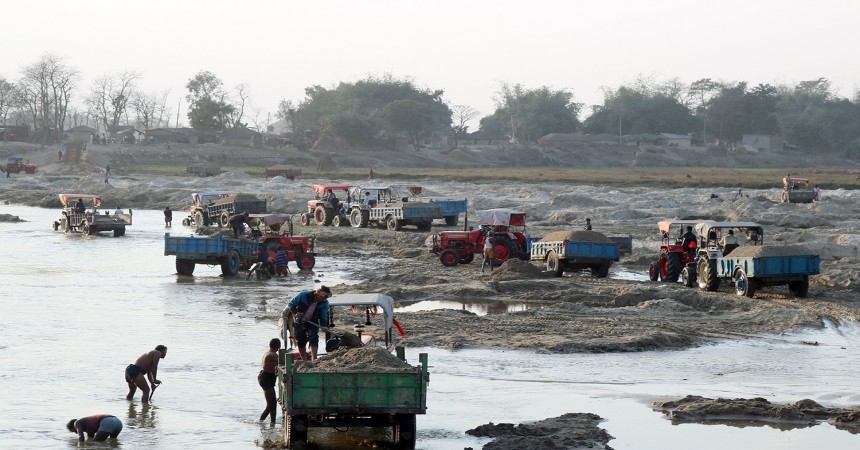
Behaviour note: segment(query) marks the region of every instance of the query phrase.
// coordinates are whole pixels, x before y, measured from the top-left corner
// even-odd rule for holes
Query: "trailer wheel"
[[[195,262],[193,260],[181,259],[177,258],[175,263],[175,267],[177,272],[177,274],[189,276],[193,274],[195,266]]]
[[[228,211],[222,211],[222,212],[219,217],[220,218],[219,225],[222,227],[226,227],[230,224],[229,223],[230,216]]]
[[[610,264],[606,263],[606,264],[595,265],[590,268],[592,276],[599,278],[606,278],[609,272]]]
[[[461,258],[457,250],[449,248],[441,252],[440,257],[440,261],[443,266],[450,267],[456,266],[459,262]]]
[[[692,288],[696,283],[696,273],[695,269],[689,267],[685,267],[681,272],[681,276],[684,286]]]
[[[306,226],[310,225],[310,217],[308,213],[304,213],[300,215],[300,220],[302,224],[302,225]]]
[[[126,230],[125,231],[125,227],[121,227],[123,228],[118,228],[113,230],[113,233],[114,237],[120,237],[124,235]]]
[[[734,279],[736,292],[737,295],[745,296],[753,299],[755,292],[755,286],[754,281],[748,279],[743,269],[738,269],[735,273]]]
[[[396,414],[393,429],[393,442],[396,447],[402,449],[415,449],[417,428],[416,423],[416,414]]]
[[[286,440],[288,444],[299,443],[307,441],[308,430],[307,427],[307,415],[287,415],[285,418],[285,428],[287,432]]]
[[[226,257],[221,261],[221,267],[222,275],[231,277],[237,275],[238,273],[241,260],[240,254],[235,250],[231,250]]]
[[[315,265],[315,256],[310,253],[300,253],[296,260],[296,264],[300,270],[311,270]]]
[[[699,260],[697,268],[698,281],[698,285],[700,289],[708,291],[715,291],[719,288],[720,280],[717,276],[717,272],[716,261],[712,261],[706,258],[703,258]]]
[[[807,297],[808,293],[809,285],[809,281],[808,276],[804,276],[802,281],[790,282],[788,285],[789,291],[797,298],[803,298]]]
[[[659,280],[659,263],[657,262],[652,262],[649,267],[649,277],[650,281],[655,282]]]
[[[546,270],[556,277],[562,276],[563,272],[563,266],[560,261],[558,256],[555,252],[551,251],[547,253],[546,262]]]
[[[369,219],[369,211],[363,211],[359,209],[353,209],[350,214],[350,223],[352,227],[359,228],[363,228],[367,227]]]
[[[460,264],[469,264],[473,262],[474,258],[474,253],[470,252],[462,256],[459,261]]]
[[[666,263],[666,281],[674,283],[677,282],[681,271],[681,259],[679,253],[668,253]]]
[[[386,221],[386,225],[389,231],[400,231],[402,227],[402,225],[401,221],[392,216],[389,216]]]
[[[445,224],[448,226],[455,226],[458,224],[459,216],[447,216],[443,219],[445,219]]]

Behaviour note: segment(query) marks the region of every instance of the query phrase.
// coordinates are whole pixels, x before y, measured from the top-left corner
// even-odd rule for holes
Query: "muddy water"
[[[198,267],[193,278],[175,276],[173,258],[163,256],[163,221],[159,211],[135,211],[135,222],[124,237],[67,235],[50,230],[58,211],[0,205],[0,213],[15,214],[30,222],[16,224],[0,223],[4,253],[0,260],[0,312],[0,448],[75,448],[76,437],[63,429],[67,419],[100,413],[116,414],[126,424],[119,441],[125,448],[254,448],[256,439],[278,436],[282,430],[257,423],[263,400],[255,379],[259,360],[268,340],[276,334],[275,323],[253,320],[253,312],[272,307],[271,302],[320,283],[355,282],[363,269],[354,261],[320,257],[315,273],[262,282],[240,279],[222,280],[219,268]],[[418,448],[433,450],[479,447],[487,441],[466,436],[463,431],[487,422],[521,422],[573,412],[595,412],[608,420],[603,424],[616,439],[609,443],[614,448],[708,449],[737,448],[775,449],[858,448],[860,437],[826,425],[786,430],[767,426],[675,425],[647,407],[653,399],[687,395],[763,397],[775,402],[810,398],[824,404],[844,406],[860,403],[854,378],[860,367],[854,355],[860,336],[855,327],[830,328],[821,331],[723,344],[684,351],[594,355],[559,355],[475,350],[452,352],[436,349],[408,349],[413,362],[421,350],[429,353],[432,367],[428,414],[418,418]],[[162,342],[170,349],[158,372],[164,384],[156,390],[152,407],[125,400],[124,367],[139,354]],[[339,436],[310,435],[323,448],[355,448],[355,441]],[[186,234],[187,228],[176,226],[172,232]],[[819,341],[818,347],[803,341]]]

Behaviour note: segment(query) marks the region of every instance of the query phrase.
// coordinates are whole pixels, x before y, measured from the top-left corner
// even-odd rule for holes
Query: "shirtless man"
[[[152,390],[162,383],[156,377],[159,360],[166,357],[167,347],[163,345],[157,345],[154,350],[148,352],[140,356],[134,363],[129,365],[125,371],[125,378],[129,387],[129,392],[126,398],[132,400],[139,386],[143,394],[142,403],[148,403],[150,399],[150,388],[147,382],[147,378],[152,385]]]
[[[269,343],[269,350],[262,356],[261,370],[258,376],[258,382],[264,392],[264,396],[266,400],[266,407],[260,417],[260,421],[265,420],[268,415],[271,415],[270,419],[272,424],[275,424],[276,417],[277,401],[275,391],[275,387],[277,380],[278,352],[282,342],[277,338],[272,338]]]

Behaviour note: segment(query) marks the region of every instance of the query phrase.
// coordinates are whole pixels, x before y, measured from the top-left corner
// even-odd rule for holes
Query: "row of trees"
[[[520,84],[502,84],[497,94],[495,112],[480,118],[480,131],[494,137],[505,136],[515,143],[528,144],[549,133],[576,133],[626,135],[669,133],[693,134],[700,142],[738,143],[744,133],[781,135],[789,142],[803,149],[860,153],[860,91],[850,99],[839,96],[825,77],[792,85],[750,84],[702,79],[686,85],[677,79],[661,80],[643,77],[614,88],[604,88],[603,104],[589,106],[590,113],[580,122],[586,109],[569,90],[558,90],[545,86],[529,89]],[[275,115],[301,136],[336,136],[358,146],[392,136],[406,136],[417,148],[421,140],[436,134],[462,139],[469,135],[468,123],[482,115],[473,107],[447,102],[442,91],[417,86],[412,79],[382,75],[328,87],[316,85],[306,88],[303,100],[282,100]],[[19,79],[11,82],[0,77],[0,124],[30,124],[48,142],[60,139],[64,129],[83,124],[106,130],[130,123],[144,129],[170,125],[172,112],[167,105],[168,93],[145,93],[136,86],[142,74],[129,70],[96,78],[90,87],[79,86],[79,73],[60,58],[46,53],[38,61],[23,68]],[[188,119],[192,127],[206,135],[249,126],[261,131],[271,130],[270,116],[253,107],[249,87],[243,83],[229,90],[215,73],[202,70],[187,81]]]

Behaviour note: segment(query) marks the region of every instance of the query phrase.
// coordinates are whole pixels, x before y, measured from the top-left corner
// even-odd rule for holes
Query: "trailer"
[[[175,268],[179,275],[193,275],[196,264],[220,265],[223,276],[235,276],[242,269],[248,269],[253,262],[253,253],[259,250],[259,242],[250,240],[225,238],[219,235],[213,238],[205,237],[173,237],[167,232],[164,237],[164,256],[176,256]]]
[[[805,246],[763,246],[764,237],[762,225],[750,222],[726,222],[704,221],[696,225],[696,231],[702,240],[697,259],[696,271],[691,274],[693,280],[697,280],[699,289],[716,292],[723,280],[734,284],[736,294],[752,298],[757,290],[767,286],[787,285],[790,293],[799,299],[808,296],[809,276],[820,273],[820,256],[813,253]],[[729,246],[720,246],[723,230],[732,230],[734,235],[741,235],[743,242]],[[690,281],[687,285],[692,286]]]
[[[428,202],[440,205],[442,209],[442,215],[446,225],[449,226],[454,226],[458,224],[460,214],[467,212],[468,203],[468,199],[458,200],[454,200],[430,199]]]
[[[279,350],[280,362],[278,369],[279,401],[283,409],[285,442],[292,447],[307,441],[309,429],[323,427],[345,429],[351,427],[390,428],[393,444],[398,448],[411,449],[415,448],[417,429],[416,414],[426,414],[426,400],[429,377],[427,353],[419,354],[419,365],[410,367],[406,362],[404,347],[393,346],[392,337],[394,327],[405,334],[393,316],[394,302],[390,296],[379,294],[348,294],[329,298],[331,310],[329,328],[325,328],[327,336],[338,335],[337,329],[331,324],[335,308],[341,307],[342,312],[355,311],[358,315],[358,323],[350,327],[359,333],[357,347],[384,347],[383,354],[393,349],[404,368],[396,371],[370,366],[354,369],[346,368],[336,371],[312,371],[300,370],[301,363],[295,363],[296,356],[289,325],[293,318],[288,309],[284,309],[280,324],[280,333],[284,343],[290,343],[290,348]],[[362,335],[360,330],[366,326],[370,327],[371,309],[382,313],[382,326],[376,326],[378,336]],[[339,315],[339,322],[348,320]],[[331,352],[330,347],[327,343],[326,350]],[[356,351],[352,348],[341,351]]]
[[[530,256],[531,261],[543,261],[546,265],[546,270],[556,276],[560,276],[566,271],[577,271],[589,269],[592,275],[599,278],[605,278],[608,274],[612,263],[619,261],[620,257],[618,244],[597,232],[590,231],[584,232],[567,233],[572,236],[589,234],[589,241],[568,239],[554,240],[554,232],[539,241],[531,243]]]
[[[225,227],[229,225],[229,219],[232,215],[243,212],[251,214],[267,214],[267,203],[265,199],[261,200],[254,196],[249,194],[217,192],[192,193],[193,204],[189,212],[189,217],[183,220],[183,225],[200,227],[214,225]]]

